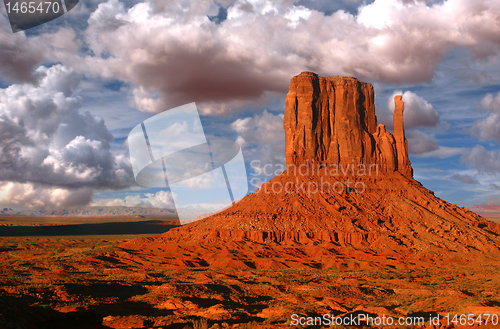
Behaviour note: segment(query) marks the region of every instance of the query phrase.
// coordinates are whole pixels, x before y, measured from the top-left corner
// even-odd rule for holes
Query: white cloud
[[[258,160],[260,162],[255,162],[257,168],[261,169],[267,164],[275,166],[280,164],[285,165],[285,133],[283,127],[283,114],[274,115],[265,110],[261,115],[257,115],[241,119],[238,119],[231,124],[231,128],[235,130],[239,135],[237,141],[242,147],[246,161]]]
[[[176,184],[179,187],[184,188],[188,188],[193,190],[205,190],[219,188],[223,187],[227,189],[225,180],[221,171],[210,171],[210,174],[204,174],[193,177],[182,181]],[[190,174],[195,171],[192,170],[187,172]]]
[[[44,60],[44,50],[36,46],[42,46],[34,39],[27,38],[23,32],[13,34],[6,16],[0,14],[0,74],[2,79],[6,79],[15,82],[32,82],[36,81],[36,76],[34,75],[33,68]]]
[[[130,185],[132,176],[129,160],[124,154],[111,153],[110,143],[113,139],[101,118],[79,110],[80,100],[75,94],[78,88],[80,78],[72,69],[59,65],[48,68],[41,66],[35,72],[39,79],[36,85],[28,83],[12,85],[4,89],[0,89],[0,141],[0,182],[10,182],[9,189],[19,191],[19,197],[12,193],[5,194],[3,202],[17,204],[18,200],[29,200],[40,194],[38,201],[27,204],[39,207],[46,201],[46,207],[52,207],[57,204],[52,197],[59,196],[61,204],[72,204],[75,194],[79,200],[89,200],[91,188],[122,188]]]
[[[490,112],[487,118],[480,120],[474,122],[471,127],[470,130],[472,134],[482,140],[495,140],[500,142],[500,113]]]
[[[475,136],[482,140],[494,140],[500,143],[500,91],[495,98],[492,94],[488,94],[482,99],[481,104],[483,108],[489,110],[488,116],[485,118],[474,122],[470,128],[470,132]]]
[[[409,154],[422,154],[434,151],[440,149],[435,138],[418,130],[410,130],[405,133],[405,135],[408,141],[408,150]]]
[[[70,189],[55,187],[48,187],[30,183],[0,182],[1,193],[0,194],[0,204],[6,207],[14,207],[41,209],[54,209],[86,205],[91,201],[93,194],[93,190],[89,188]]]
[[[500,143],[500,92],[495,96],[492,94],[488,94],[481,100],[481,105],[484,109],[489,110],[488,116],[485,118],[474,122],[469,130],[471,134],[477,137],[481,140],[494,140]],[[475,145],[468,153],[463,155],[460,160],[470,167],[477,169],[479,173],[496,174],[500,173],[500,151],[489,151],[480,145]],[[492,187],[496,188],[496,184],[491,184]]]
[[[421,97],[410,91],[403,92],[401,91],[394,91],[392,95],[388,99],[387,105],[391,113],[393,113],[395,108],[394,97],[397,95],[402,95],[404,104],[404,112],[403,116],[405,129],[409,129],[417,127],[435,127],[439,122],[439,115],[432,105]]]
[[[240,0],[219,2],[228,9],[228,20],[216,23],[206,18],[217,14],[218,4],[213,0],[190,1],[169,1],[153,0],[137,4],[128,9],[117,0],[99,4],[89,19],[83,48],[74,32],[69,28],[60,29],[56,33],[28,37],[23,33],[11,34],[5,17],[0,17],[0,73],[6,80],[21,82],[30,81],[38,85],[18,84],[1,90],[0,115],[0,162],[8,165],[0,168],[0,180],[10,180],[16,184],[33,184],[34,189],[43,185],[48,188],[74,190],[82,186],[112,188],[126,185],[129,167],[127,157],[114,155],[110,150],[110,135],[103,121],[93,115],[78,112],[80,104],[75,94],[79,80],[61,70],[32,69],[45,59],[51,62],[60,61],[77,72],[101,78],[116,78],[130,84],[131,97],[141,111],[157,112],[197,100],[203,113],[222,113],[251,104],[259,104],[272,92],[285,93],[290,77],[306,70],[315,71],[321,75],[350,75],[375,83],[411,83],[430,82],[438,65],[450,49],[463,46],[471,57],[471,65],[480,62],[487,67],[497,65],[500,45],[500,8],[497,0],[449,0],[427,7],[423,1],[378,0],[360,8],[359,16],[340,11],[330,15],[296,5],[291,1]],[[282,122],[269,127],[266,140],[247,132],[266,125],[258,117],[244,119],[236,125],[248,159],[262,159],[262,163],[284,163],[284,151]],[[467,153],[463,158],[467,160],[470,152],[464,148],[436,147],[432,136],[407,130],[411,153],[423,157],[445,157]],[[406,100],[405,122],[407,127],[434,127],[440,118],[430,104],[413,93],[417,115],[411,118],[411,102]],[[489,118],[475,124],[480,138],[498,140],[497,96],[483,99],[483,106],[492,112]],[[495,168],[495,154],[478,152],[486,155]]]
[[[481,103],[482,107],[493,112],[500,112],[500,91],[494,98],[493,94],[489,93],[482,99]]]
[[[371,4],[367,5],[363,7],[359,11],[358,17],[357,21],[362,24],[368,27],[373,27],[378,29],[389,28],[394,25],[395,21],[391,14],[401,12],[404,7],[403,2],[397,1],[376,1]]]
[[[161,106],[160,100],[155,96],[154,96],[152,92],[146,90],[141,86],[134,89],[132,92],[135,104],[140,111],[149,112],[153,112],[157,111]]]
[[[306,70],[315,71],[321,75],[348,75],[375,82],[398,83],[430,82],[438,65],[447,51],[455,47],[466,47],[474,60],[491,59],[498,55],[500,44],[499,8],[496,0],[450,0],[428,6],[424,1],[379,0],[360,8],[358,17],[340,10],[328,16],[320,12],[296,5],[291,1],[243,0],[227,1],[227,19],[218,23],[209,20],[208,16],[217,15],[218,5],[213,0],[170,2],[152,1],[137,4],[128,10],[117,0],[111,0],[99,5],[89,18],[86,39],[95,56],[79,58],[72,53],[52,53],[52,58],[71,64],[88,74],[125,80],[133,85],[138,109],[157,112],[193,101],[199,102],[202,112],[209,104],[212,112],[223,112],[228,103],[251,102],[266,96],[270,92],[285,93],[290,77]],[[432,124],[434,119],[430,117],[421,124]]]
[[[96,200],[91,204],[94,206],[116,206],[137,207],[154,208],[175,209],[175,206],[172,193],[168,191],[159,191],[155,193],[145,193],[142,195],[131,195],[127,196],[123,199],[104,199]]]
[[[479,173],[494,174],[500,174],[500,153],[497,151],[489,151],[481,145],[476,145],[461,157],[460,161],[464,163],[469,167],[477,169]]]

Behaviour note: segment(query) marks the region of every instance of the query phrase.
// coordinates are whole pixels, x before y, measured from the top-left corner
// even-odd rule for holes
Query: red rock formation
[[[408,148],[404,130],[403,119],[404,103],[401,95],[397,95],[394,99],[395,103],[394,120],[394,137],[396,141],[397,159],[397,170],[406,176],[412,176],[413,172],[411,166],[408,156]]]
[[[166,244],[164,249],[185,250],[196,256],[196,260],[183,258],[184,253],[172,252],[169,258],[203,266],[226,266],[229,260],[238,266],[264,268],[272,263],[274,267],[309,266],[309,261],[288,253],[291,247],[300,248],[305,255],[312,250],[303,246],[317,246],[315,266],[325,267],[339,259],[364,260],[367,267],[390,263],[394,266],[428,266],[437,262],[447,266],[461,261],[500,256],[500,225],[487,221],[476,214],[440,199],[412,178],[412,169],[409,161],[403,123],[403,103],[400,96],[396,98],[394,135],[388,132],[383,125],[376,123],[372,86],[352,78],[323,78],[306,71],[292,79],[286,102],[285,117],[287,170],[264,184],[261,188],[220,213],[172,230],[159,236],[135,241],[123,246],[129,250],[148,248],[152,244]],[[364,171],[359,170],[359,165],[364,165]]]
[[[404,135],[403,124],[403,112],[404,104],[401,100],[401,96],[395,97],[396,107],[394,118],[395,133],[394,137],[386,131],[384,125],[378,125],[375,114],[373,86],[350,77],[336,77],[324,78],[310,72],[303,72],[291,80],[286,101],[284,123],[286,138],[286,157],[288,165],[293,164],[297,165],[309,162],[314,163],[341,164],[345,166],[355,164],[378,165],[380,171],[389,172],[397,171],[408,177],[413,176],[407,150],[407,142]]]

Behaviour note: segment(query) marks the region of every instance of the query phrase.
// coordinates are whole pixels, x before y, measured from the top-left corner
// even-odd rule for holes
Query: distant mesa
[[[474,212],[486,218],[493,218],[500,219],[500,205],[489,204],[487,205],[475,205],[470,209]]]
[[[433,266],[438,262],[445,267],[458,260],[476,260],[482,257],[498,257],[500,253],[500,225],[487,220],[468,210],[440,199],[413,178],[403,124],[404,100],[401,96],[395,96],[394,133],[388,132],[384,125],[378,124],[375,114],[373,86],[351,77],[336,77],[324,78],[310,72],[304,72],[292,78],[286,100],[284,121],[287,170],[262,185],[260,189],[219,213],[148,239],[137,239],[122,246],[128,249],[146,249],[164,245],[165,253],[162,257],[175,259],[178,264],[205,264],[200,266],[250,268],[310,267],[323,268],[344,262],[348,266],[367,268],[382,267]],[[186,249],[196,251],[196,260],[184,257]],[[294,252],[290,247],[301,248],[306,246],[318,248]],[[306,261],[300,254],[313,252]],[[376,170],[359,170],[368,167]]]
[[[143,218],[154,217],[177,218],[176,210],[153,208],[134,207],[116,206],[104,206],[98,207],[88,206],[86,207],[77,207],[52,210],[23,210],[21,211],[10,208],[4,208],[0,212],[1,215],[16,216],[49,217],[145,217]]]

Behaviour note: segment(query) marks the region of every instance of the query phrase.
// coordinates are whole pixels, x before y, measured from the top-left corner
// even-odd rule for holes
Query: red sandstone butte
[[[262,185],[260,189],[219,213],[151,238],[138,239],[124,245],[125,249],[150,250],[157,250],[170,265],[189,264],[193,266],[256,268],[303,267],[325,268],[339,262],[365,268],[427,266],[454,266],[466,261],[500,257],[500,225],[493,223],[466,209],[447,202],[437,197],[413,178],[403,126],[403,102],[400,95],[395,97],[394,134],[389,133],[383,124],[376,125],[373,85],[348,77],[322,78],[311,72],[304,72],[292,79],[286,101],[284,123],[286,135],[286,150],[287,170]],[[357,171],[361,164],[372,170],[371,165],[376,165],[377,170]]]
[[[309,161],[316,163],[341,164],[345,165],[357,164],[377,164],[380,169],[386,172],[392,172],[397,171],[408,177],[412,176],[411,164],[408,158],[407,143],[404,133],[403,122],[403,116],[404,104],[400,95],[395,97],[396,109],[394,115],[394,136],[385,130],[385,126],[381,124],[377,125],[375,113],[373,86],[350,77],[336,77],[324,78],[310,72],[304,72],[292,78],[286,100],[284,123],[286,138],[286,156],[287,164],[300,164]]]

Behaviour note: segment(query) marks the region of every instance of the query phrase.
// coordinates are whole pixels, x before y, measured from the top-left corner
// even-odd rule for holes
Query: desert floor
[[[279,328],[290,327],[292,313],[307,316],[366,314],[409,317],[464,314],[500,314],[500,261],[462,265],[456,263],[452,270],[431,268],[407,269],[382,268],[374,270],[358,270],[333,266],[328,268],[242,269],[209,268],[193,264],[169,267],[162,258],[150,254],[147,262],[142,261],[140,253],[129,251],[119,245],[135,238],[156,233],[132,234],[76,235],[74,228],[70,228],[71,235],[36,236],[40,231],[34,230],[49,224],[66,225],[75,223],[59,222],[41,224],[24,222],[17,226],[5,220],[0,229],[4,236],[0,237],[0,328]],[[23,233],[29,232],[28,236],[9,236]],[[475,327],[491,328],[500,326],[479,326],[477,322]],[[441,325],[440,328],[462,327]],[[410,325],[399,328],[418,328]]]

